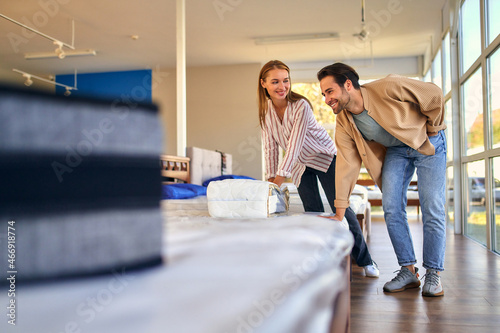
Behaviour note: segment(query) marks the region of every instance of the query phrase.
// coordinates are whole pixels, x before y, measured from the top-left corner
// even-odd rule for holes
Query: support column
[[[186,156],[187,134],[186,107],[186,44],[185,27],[186,23],[185,14],[185,0],[177,0],[176,5],[176,42],[177,57],[176,71],[177,109],[177,156]]]

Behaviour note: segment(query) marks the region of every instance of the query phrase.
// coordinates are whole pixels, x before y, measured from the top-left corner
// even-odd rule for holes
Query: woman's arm
[[[262,130],[262,140],[264,148],[264,154],[266,169],[266,175],[270,180],[272,177],[273,181],[278,168],[279,155],[278,157],[279,152],[279,148],[277,142],[272,138],[272,134],[268,132],[271,130],[269,122],[272,121],[268,119],[265,126]]]
[[[309,117],[314,117],[311,109],[308,103],[304,100],[300,100],[295,107],[297,108],[293,110],[292,128],[283,160],[277,172],[278,176],[286,177],[290,175],[291,171],[297,160],[303,148],[304,143],[307,131],[307,126]]]

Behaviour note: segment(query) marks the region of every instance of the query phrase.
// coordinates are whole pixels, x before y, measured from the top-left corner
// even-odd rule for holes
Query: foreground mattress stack
[[[66,276],[85,275],[153,264],[161,262],[162,223],[159,205],[161,183],[158,158],[161,152],[162,135],[155,107],[147,105],[68,98],[0,87],[0,182],[3,188],[0,195],[0,233],[2,248],[0,262],[0,276],[4,281],[6,275],[15,275],[17,280],[35,280]],[[10,251],[6,251],[8,238]]]
[[[141,332],[218,333],[252,332],[257,333],[311,333],[348,332],[349,308],[349,256],[354,239],[349,231],[330,220],[306,215],[257,219],[216,219],[208,217],[179,218],[173,217],[167,222],[168,266],[162,265],[153,269],[134,271],[124,270],[111,275],[87,279],[75,279],[55,284],[34,284],[24,287],[18,298],[22,313],[13,333],[50,332],[134,333]],[[5,319],[0,324],[0,332],[10,332]]]

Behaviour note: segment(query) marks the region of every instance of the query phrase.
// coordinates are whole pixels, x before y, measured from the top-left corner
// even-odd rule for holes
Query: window
[[[431,70],[428,70],[423,79],[424,82],[431,82]]]
[[[462,44],[461,42],[462,65],[461,69],[464,74],[481,54],[481,40],[480,17],[480,0],[467,0],[462,4],[461,11],[461,30]]]
[[[432,63],[432,82],[438,86],[442,89],[443,86],[442,81],[441,62],[442,62],[441,55],[441,51],[439,50],[436,55]]]
[[[333,140],[334,132],[334,126],[336,117],[329,106],[325,102],[320,89],[319,82],[315,83],[296,83],[292,84],[292,90],[295,92],[307,97],[313,106],[313,112],[318,123],[324,127]]]
[[[489,108],[491,123],[492,143],[492,147],[496,148],[500,147],[500,52],[498,49],[489,59],[488,75],[489,77],[488,83],[489,89],[488,93],[489,99]]]
[[[461,187],[460,195],[463,215],[463,227],[464,233],[494,251],[500,252],[499,234],[500,212],[500,53],[500,22],[498,18],[500,14],[500,0],[461,0],[459,30],[459,56],[460,71],[458,78],[460,85],[460,119],[453,119],[455,124],[461,124],[461,133],[460,156],[454,156],[453,162],[448,161],[448,167],[455,167],[454,162],[460,161],[460,169],[453,169],[455,176],[460,173]],[[457,141],[455,141],[455,150],[457,150]]]
[[[496,0],[488,0],[487,8],[488,18],[488,44],[494,41],[494,40],[500,33],[500,20],[498,19],[500,16],[500,1]]]
[[[466,164],[466,175],[468,180],[465,184],[467,198],[466,215],[466,223],[465,234],[483,244],[486,244],[486,198],[485,175],[485,161],[483,160],[478,161]]]
[[[493,250],[498,253],[500,253],[500,180],[499,182],[500,176],[500,157],[494,157],[493,160],[493,171],[494,183],[493,187],[494,197],[494,206],[493,213],[494,229],[495,241]]]
[[[463,88],[462,108],[464,133],[463,133],[466,155],[472,155],[484,151],[484,136],[483,113],[483,103],[481,70],[479,69],[464,83]]]

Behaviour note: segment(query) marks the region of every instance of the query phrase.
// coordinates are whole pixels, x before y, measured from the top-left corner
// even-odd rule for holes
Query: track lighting
[[[357,37],[358,37],[359,40],[364,41],[368,38],[369,33],[364,26],[363,26],[362,30],[357,34],[353,35]]]
[[[57,58],[61,56],[57,54],[57,50],[56,49],[56,53],[52,52],[38,52],[26,53],[25,55],[25,59],[27,60],[44,59]],[[96,51],[92,49],[87,49],[83,50],[70,50],[64,51],[64,56],[66,57],[81,56],[94,56],[96,55]]]
[[[63,59],[67,56],[66,55],[63,49],[63,43],[59,41],[54,41],[53,44],[59,46],[55,49],[55,53],[59,59]]]
[[[27,80],[25,80],[24,84],[29,87],[30,86],[34,83],[33,82],[31,79],[31,75],[27,74],[23,74],[23,77]]]
[[[362,28],[360,32],[355,34],[353,34],[353,36],[358,38],[359,40],[364,42],[365,41],[368,39],[369,31],[366,30],[365,17],[365,0],[361,0],[361,24]]]
[[[53,81],[49,79],[44,78],[18,70],[19,69],[13,69],[13,71],[22,74],[22,76],[26,79],[24,83],[27,86],[31,86],[33,83],[32,77],[38,80],[55,85],[64,87],[67,90],[64,92],[64,96],[68,96],[71,95],[71,90],[77,90],[76,83],[76,79],[77,75],[75,69],[75,86],[73,87],[59,83]]]
[[[329,32],[327,33],[319,33],[296,35],[275,36],[267,37],[259,37],[254,39],[255,45],[264,45],[277,44],[290,43],[307,42],[312,41],[316,41],[339,40],[339,34],[335,32]]]
[[[33,59],[56,58],[63,59],[67,56],[95,55],[96,55],[96,51],[91,49],[81,50],[76,50],[74,46],[75,28],[73,19],[72,24],[72,40],[71,44],[65,43],[57,39],[39,31],[15,20],[4,15],[0,13],[0,17],[1,17],[26,29],[43,37],[52,41],[57,47],[54,52],[47,52],[29,53],[25,54],[25,59]],[[70,49],[65,51],[64,48]]]

